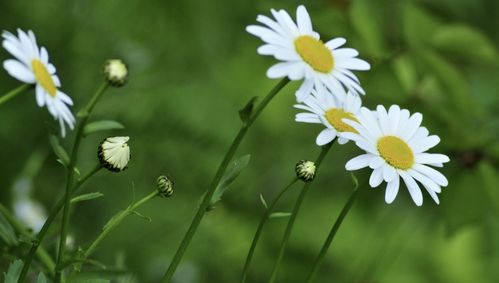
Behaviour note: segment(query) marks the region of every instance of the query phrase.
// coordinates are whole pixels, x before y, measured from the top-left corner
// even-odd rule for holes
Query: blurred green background
[[[108,91],[94,111],[93,119],[114,119],[127,126],[124,130],[90,136],[83,141],[79,168],[83,173],[97,162],[96,147],[106,136],[125,135],[131,136],[132,161],[124,173],[101,172],[86,185],[86,190],[103,192],[105,197],[75,205],[70,228],[75,250],[80,246],[86,248],[110,217],[132,201],[134,185],[136,196],[142,196],[153,190],[158,174],[169,174],[175,182],[175,193],[172,199],[155,199],[139,210],[152,222],[131,216],[105,240],[92,258],[108,266],[108,272],[91,265],[83,270],[117,282],[158,282],[188,226],[200,199],[240,124],[237,112],[251,97],[264,95],[277,82],[266,79],[265,72],[276,60],[257,55],[256,49],[262,42],[245,32],[246,25],[255,23],[257,14],[269,14],[269,8],[284,8],[294,16],[298,1],[137,1],[49,1],[0,1],[0,29],[12,31],[19,27],[34,30],[40,45],[46,46],[62,81],[62,90],[74,97],[75,112],[83,106],[101,83],[101,66],[107,58],[123,58],[130,66],[130,81],[125,87]],[[423,124],[443,140],[433,151],[448,154],[452,161],[441,171],[450,179],[436,206],[426,194],[423,207],[415,207],[404,186],[393,205],[384,204],[384,189],[361,188],[363,192],[345,221],[326,258],[316,282],[390,283],[433,282],[499,282],[499,66],[499,2],[495,0],[375,0],[330,0],[305,2],[315,28],[325,40],[339,35],[348,38],[347,46],[359,49],[360,57],[372,63],[372,70],[358,75],[367,93],[363,105],[373,108],[378,104],[389,105],[393,103],[424,114]],[[294,93],[299,83],[291,83],[270,105],[252,128],[236,156],[251,153],[251,162],[214,210],[205,217],[177,273],[174,282],[237,282],[253,235],[263,210],[258,198],[261,192],[268,201],[294,176],[294,164],[301,159],[315,159],[320,149],[313,143],[322,126],[294,123]],[[55,160],[47,137],[55,123],[46,110],[36,107],[33,90],[0,107],[0,201],[11,208],[21,186],[30,189],[29,194],[48,210],[63,193],[64,170]],[[303,282],[329,230],[352,188],[350,176],[344,169],[344,162],[361,151],[350,143],[345,146],[334,146],[320,171],[299,215],[279,277],[280,282]],[[250,282],[266,282],[274,262],[286,221],[274,218],[266,228],[250,271]],[[5,270],[13,257],[25,254],[28,245],[9,246],[1,240],[0,270]],[[4,93],[20,84],[2,70],[0,74],[0,93]],[[43,244],[55,255],[59,218]],[[279,205],[279,211],[289,211],[297,195],[298,186]],[[370,170],[363,170],[357,177],[364,183]],[[71,134],[63,143],[68,147],[73,139]],[[11,57],[2,49],[0,60]]]

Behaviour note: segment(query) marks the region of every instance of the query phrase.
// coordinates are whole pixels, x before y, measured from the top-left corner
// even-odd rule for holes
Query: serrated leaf
[[[111,130],[123,129],[125,128],[121,123],[111,120],[100,120],[102,121],[97,121],[90,123],[86,125],[83,131],[83,135],[86,136],[95,132]]]
[[[10,264],[7,272],[5,273],[4,271],[4,283],[17,283],[23,265],[23,261],[21,260],[16,260]]]
[[[253,96],[245,106],[246,107],[242,108],[239,112],[239,115],[243,123],[246,123],[250,118],[252,114],[254,107],[255,103],[258,98],[256,95],[254,98]]]
[[[232,183],[239,175],[243,169],[247,166],[250,161],[250,154],[241,157],[232,162],[229,166],[222,178],[214,193],[210,202],[210,206],[212,206],[219,201],[220,201],[223,195],[227,190]]]
[[[268,206],[262,194],[260,194],[260,200],[263,206],[267,209],[268,209]]]
[[[58,158],[58,162],[60,162],[63,166],[67,167],[70,161],[70,158],[64,147],[61,146],[58,138],[54,135],[50,135],[49,138],[50,143],[55,154]]]
[[[292,213],[286,212],[275,212],[271,214],[270,213],[269,218],[284,218],[289,217],[293,214]]]
[[[18,240],[14,229],[7,220],[1,212],[0,215],[0,238],[9,246],[16,245],[18,244]]]
[[[92,200],[101,197],[105,195],[99,192],[90,192],[92,193],[88,193],[77,196],[71,199],[71,203],[75,203],[85,201]]]
[[[37,278],[37,283],[46,283],[48,282],[46,277],[43,273],[39,273],[38,277]]]

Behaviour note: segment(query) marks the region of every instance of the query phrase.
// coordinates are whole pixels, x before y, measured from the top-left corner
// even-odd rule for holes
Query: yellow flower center
[[[331,52],[325,45],[322,41],[316,39],[311,36],[307,35],[297,37],[294,42],[295,48],[298,53],[306,63],[307,63],[316,71],[324,73],[329,73],[333,69],[334,65],[334,59]]]
[[[52,81],[52,77],[43,63],[39,60],[36,59],[31,62],[33,71],[36,79],[39,84],[43,87],[47,93],[53,97],[55,97],[57,92],[57,89],[53,80]]]
[[[347,132],[358,133],[354,128],[349,125],[345,124],[342,120],[343,119],[347,119],[358,122],[358,121],[352,113],[344,111],[343,109],[336,108],[332,108],[328,110],[327,110],[325,114],[326,118],[328,121],[337,131],[342,132]]]
[[[382,158],[389,164],[394,167],[398,169],[407,170],[413,166],[414,162],[414,156],[413,152],[406,142],[398,137],[394,136],[384,136],[378,140],[377,144],[377,148]]]

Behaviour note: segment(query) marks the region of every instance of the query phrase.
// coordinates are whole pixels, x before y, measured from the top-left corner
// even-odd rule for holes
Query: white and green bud
[[[104,73],[106,81],[112,86],[117,87],[121,87],[125,85],[128,80],[128,68],[126,64],[122,60],[118,59],[111,59],[105,62],[104,69]]]
[[[100,145],[98,150],[98,154],[99,160],[102,166],[109,170],[113,172],[120,172],[126,169],[129,161],[131,157],[130,149],[127,143],[129,141],[129,137],[109,137],[104,140]]]
[[[173,188],[174,182],[167,177],[167,176],[162,175],[158,177],[157,182],[157,189],[160,196],[167,198],[171,197],[174,191]]]
[[[304,160],[300,160],[296,165],[295,169],[297,177],[297,178],[305,182],[309,182],[313,180],[315,176],[316,168],[315,163],[311,161]]]

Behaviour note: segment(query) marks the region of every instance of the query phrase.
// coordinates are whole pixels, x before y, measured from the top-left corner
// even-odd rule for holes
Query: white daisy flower
[[[354,128],[349,125],[344,123],[342,119],[349,119],[357,122],[356,117],[361,107],[361,100],[358,95],[350,93],[346,94],[342,90],[340,96],[335,96],[326,89],[320,85],[317,89],[313,89],[310,96],[302,103],[293,107],[309,111],[304,113],[298,113],[294,121],[301,122],[322,124],[327,128],[320,132],[316,139],[316,144],[320,146],[330,143],[338,136],[338,144],[344,144],[348,142],[348,138],[341,136],[340,133],[345,132],[356,132]]]
[[[106,139],[99,145],[98,156],[101,164],[106,168],[111,171],[115,172],[119,172],[125,170],[131,157],[130,149],[127,143],[129,141],[129,137],[111,137]]]
[[[373,170],[369,182],[371,187],[378,187],[384,180],[387,184],[385,198],[386,203],[392,203],[398,193],[401,176],[415,204],[421,206],[424,201],[420,187],[416,181],[422,184],[425,189],[438,205],[439,201],[437,194],[441,192],[441,187],[448,186],[448,181],[445,176],[430,166],[441,167],[449,160],[448,156],[441,154],[425,153],[440,142],[440,138],[435,135],[430,135],[426,128],[420,126],[423,118],[420,112],[410,115],[409,111],[393,104],[387,112],[383,106],[379,105],[376,111],[371,111],[363,106],[357,118],[358,122],[343,120],[355,129],[357,133],[342,133],[353,141],[362,149],[367,152],[350,160],[345,166],[347,170],[357,170],[368,166]]]
[[[73,105],[72,99],[67,95],[58,89],[61,85],[60,81],[57,75],[55,66],[49,62],[49,58],[47,50],[43,47],[39,48],[37,44],[36,39],[32,31],[25,32],[19,29],[17,36],[5,30],[2,34],[3,39],[2,46],[16,59],[8,59],[3,62],[3,66],[8,73],[16,79],[24,83],[36,85],[36,100],[39,107],[47,106],[50,113],[55,119],[59,121],[62,136],[65,137],[65,123],[70,129],[74,129],[75,119],[68,105]]]
[[[44,224],[47,218],[47,214],[43,206],[38,202],[26,196],[27,197],[22,197],[15,200],[13,205],[14,215],[25,225],[36,233],[40,231]]]
[[[282,61],[269,68],[266,75],[270,78],[280,78],[287,77],[291,80],[304,80],[301,86],[296,93],[298,102],[304,101],[316,84],[324,84],[334,93],[343,87],[355,93],[366,94],[352,70],[369,70],[370,66],[366,61],[356,58],[358,52],[351,48],[339,48],[347,42],[344,38],[335,38],[325,43],[321,41],[318,33],[313,30],[311,20],[305,7],[302,5],[297,8],[297,25],[285,10],[271,10],[274,19],[259,14],[256,20],[265,26],[251,25],[246,28],[247,31],[263,40],[265,44],[258,48],[258,53],[262,55],[271,55]]]

